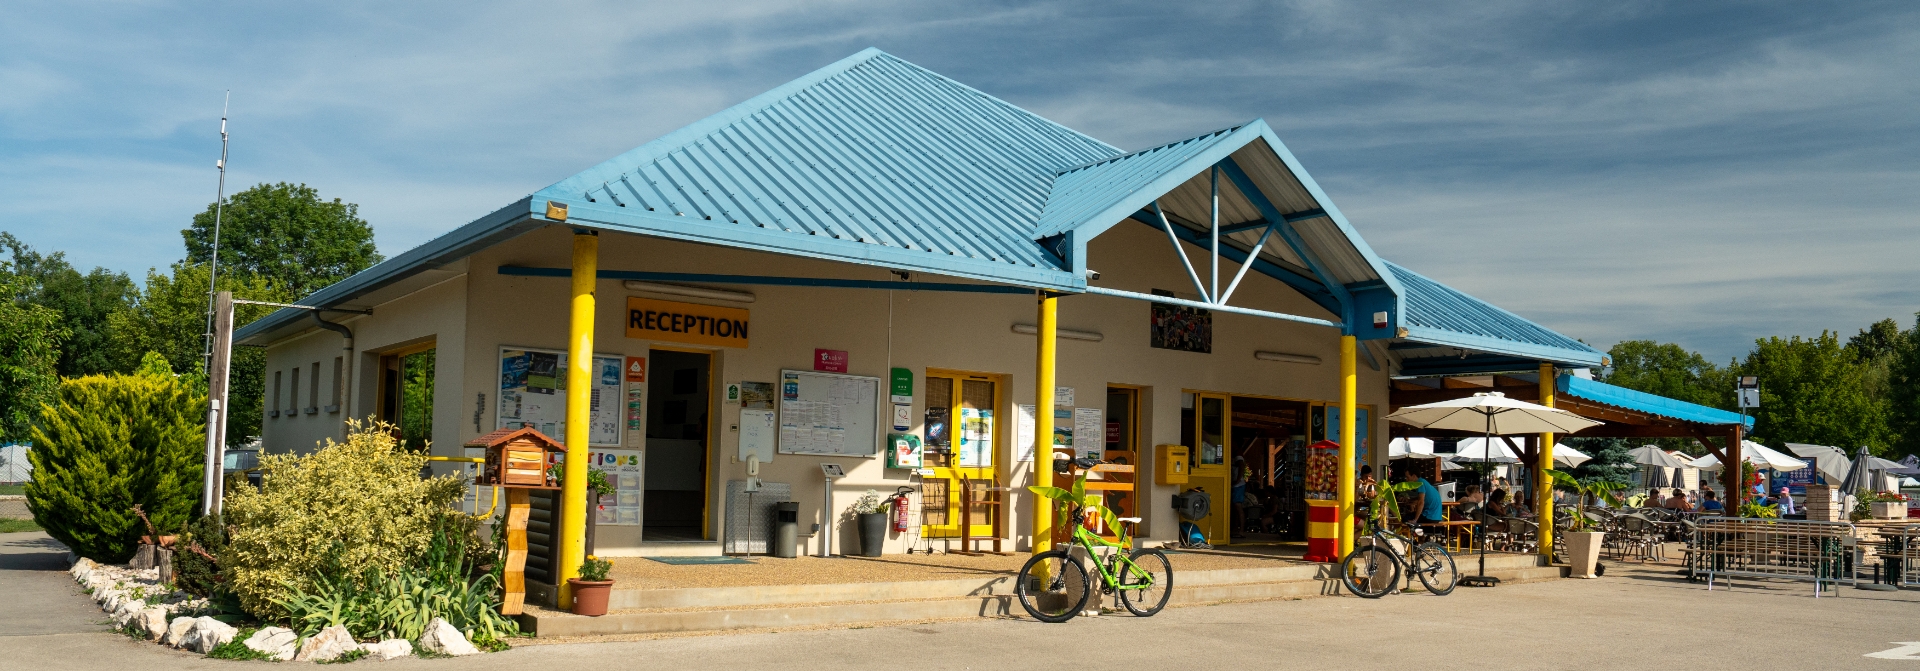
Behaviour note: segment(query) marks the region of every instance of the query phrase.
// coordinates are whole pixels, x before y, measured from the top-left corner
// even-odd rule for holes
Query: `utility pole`
[[[209,301],[204,332],[203,365],[203,373],[211,374],[214,345],[215,313],[212,303],[216,288],[218,265],[218,254],[224,202],[224,185],[228,154],[228,137],[227,126],[228,108],[230,104],[230,91],[228,91],[223,107],[220,129],[222,145],[221,156],[216,165],[219,175],[216,202],[216,217],[212,239],[209,279]]]
[[[208,372],[208,407],[206,433],[205,480],[203,487],[202,515],[216,515],[220,513],[224,496],[224,437],[227,412],[229,367],[232,341],[234,300],[230,292],[222,291],[214,294],[212,303],[213,325],[210,341],[212,346]]]

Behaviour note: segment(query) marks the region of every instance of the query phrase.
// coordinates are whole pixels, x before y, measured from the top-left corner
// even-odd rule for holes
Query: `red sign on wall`
[[[849,359],[847,351],[839,350],[815,349],[813,369],[817,371],[843,373],[847,372]]]
[[[644,357],[630,357],[626,357],[625,378],[626,382],[645,382],[646,360]]]

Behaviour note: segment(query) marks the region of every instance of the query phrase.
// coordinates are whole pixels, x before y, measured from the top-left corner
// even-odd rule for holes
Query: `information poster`
[[[561,351],[526,348],[501,348],[501,369],[499,405],[496,415],[496,428],[514,428],[531,427],[557,441],[565,441],[566,419],[566,378],[567,354]],[[623,399],[623,358],[618,356],[595,355],[592,370],[593,389],[591,394],[589,446],[621,447],[626,424]]]
[[[604,472],[617,491],[612,495],[602,497],[596,520],[597,525],[613,525],[636,526],[641,522],[641,499],[643,487],[642,451],[619,449],[594,449],[589,451],[589,469]]]
[[[1106,433],[1103,420],[1103,410],[1099,408],[1075,408],[1072,413],[1074,432],[1074,452],[1077,457],[1100,459],[1104,454],[1104,438]]]
[[[1035,405],[1016,405],[1017,417],[1016,436],[1017,462],[1030,462],[1034,459],[1035,449],[1036,416],[1037,410]]]
[[[962,408],[960,422],[959,467],[992,467],[993,441],[993,411],[988,409]]]
[[[877,405],[881,382],[879,378],[831,374],[807,371],[783,370],[778,415],[778,452],[792,454],[815,454],[857,456],[877,456],[879,448],[881,419]]]

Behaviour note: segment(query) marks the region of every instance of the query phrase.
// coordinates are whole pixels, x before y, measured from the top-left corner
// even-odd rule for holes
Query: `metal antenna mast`
[[[203,355],[203,374],[210,374],[214,345],[214,296],[216,289],[221,224],[224,202],[224,185],[228,152],[228,138],[227,125],[230,102],[230,90],[228,90],[224,101],[220,130],[222,145],[221,157],[216,164],[219,175],[219,183],[216,200],[216,217],[212,240],[209,280],[209,289],[205,323]]]

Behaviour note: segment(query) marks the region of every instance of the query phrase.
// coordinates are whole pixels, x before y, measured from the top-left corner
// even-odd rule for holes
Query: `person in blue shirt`
[[[1430,482],[1409,469],[1404,474],[1404,482],[1417,482],[1420,486],[1411,494],[1411,504],[1407,510],[1416,514],[1408,516],[1409,523],[1416,524],[1438,523],[1443,521],[1443,501],[1437,488]]]
[[[1709,490],[1704,492],[1704,501],[1701,506],[1701,511],[1723,511],[1724,507],[1722,503],[1718,501],[1715,493]]]

